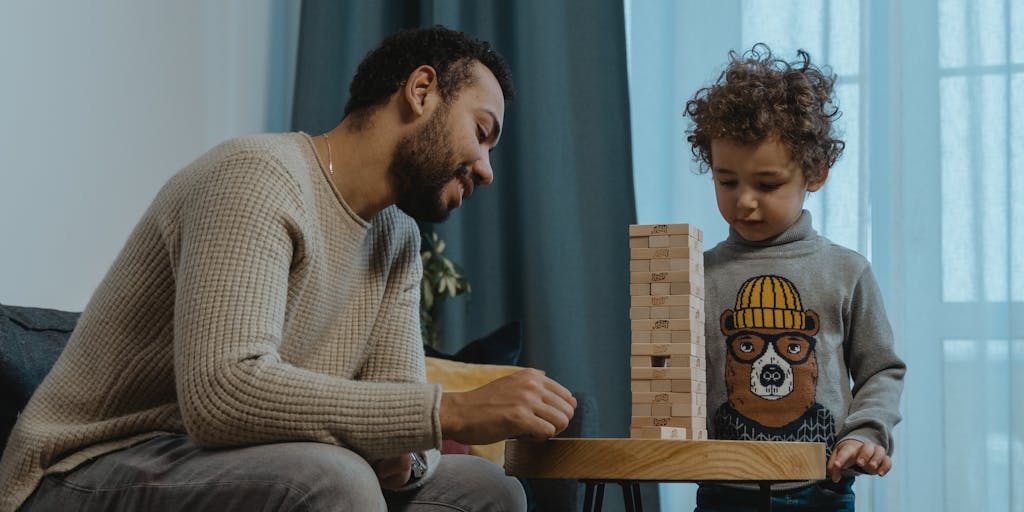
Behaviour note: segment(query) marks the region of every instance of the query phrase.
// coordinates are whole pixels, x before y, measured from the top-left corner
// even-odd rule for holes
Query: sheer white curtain
[[[727,0],[723,1],[625,0],[630,46],[630,77],[635,181],[639,222],[692,222],[705,228],[708,247],[725,237],[727,229],[717,212],[709,177],[693,175],[682,106],[695,90],[718,77],[730,48],[741,52],[757,42],[767,42],[778,54],[792,59],[798,47],[809,51],[816,62],[830,64],[839,77],[838,102],[844,114],[838,125],[848,145],[823,190],[807,201],[820,233],[869,257],[882,285],[901,356],[909,363],[901,424],[898,428],[894,471],[884,478],[864,477],[857,480],[858,511],[1024,511],[1024,300],[1024,74],[1024,0],[804,0]],[[667,485],[662,488],[664,510],[692,510],[694,485]]]

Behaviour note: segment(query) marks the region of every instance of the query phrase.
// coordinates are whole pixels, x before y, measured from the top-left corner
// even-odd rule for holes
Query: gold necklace
[[[329,173],[332,177],[334,176],[333,161],[331,145],[329,140],[328,133],[324,133],[322,136],[326,142],[328,153],[328,169]]]

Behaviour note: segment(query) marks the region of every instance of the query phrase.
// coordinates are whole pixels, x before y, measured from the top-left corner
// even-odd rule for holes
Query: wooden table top
[[[504,468],[507,474],[519,477],[577,479],[674,481],[775,481],[820,480],[825,478],[825,445],[820,443],[706,440],[578,438],[557,438],[542,442],[515,440],[506,441]]]

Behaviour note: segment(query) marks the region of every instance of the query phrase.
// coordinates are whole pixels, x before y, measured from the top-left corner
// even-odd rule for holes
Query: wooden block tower
[[[632,413],[630,432],[631,438],[707,439],[706,422],[706,374],[704,328],[705,317],[704,300],[703,240],[701,230],[687,224],[629,225],[630,261],[631,379]]]

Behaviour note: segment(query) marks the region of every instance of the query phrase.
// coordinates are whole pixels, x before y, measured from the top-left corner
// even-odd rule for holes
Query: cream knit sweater
[[[16,510],[45,474],[68,471],[84,461],[165,432],[187,433],[198,445],[216,447],[287,441],[313,441],[346,446],[370,459],[439,447],[441,440],[439,417],[441,387],[426,384],[418,315],[420,276],[419,237],[415,222],[392,206],[366,222],[349,209],[327,178],[307,134],[292,134],[243,137],[216,147],[174,176],[157,195],[84,311],[65,351],[22,413],[0,461],[1,511]]]

